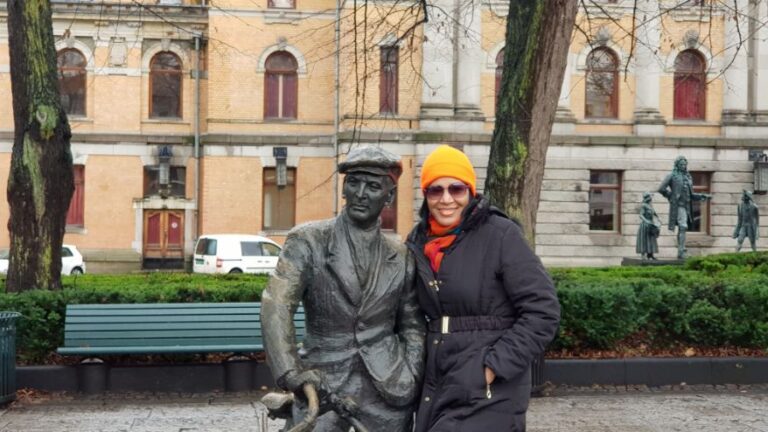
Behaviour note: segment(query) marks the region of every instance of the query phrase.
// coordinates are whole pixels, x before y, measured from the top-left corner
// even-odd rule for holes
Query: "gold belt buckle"
[[[441,332],[442,334],[446,334],[450,333],[449,330],[449,325],[450,317],[448,316],[442,316],[441,319]]]

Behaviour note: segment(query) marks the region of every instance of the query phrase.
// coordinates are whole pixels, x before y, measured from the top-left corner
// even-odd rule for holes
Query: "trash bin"
[[[16,363],[16,320],[22,315],[16,312],[0,311],[0,405],[14,400],[16,393],[16,373],[15,369]]]

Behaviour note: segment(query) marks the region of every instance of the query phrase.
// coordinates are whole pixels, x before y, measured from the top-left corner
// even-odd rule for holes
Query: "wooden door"
[[[144,259],[172,259],[174,260],[183,259],[184,235],[184,212],[173,210],[147,210],[144,214],[144,249],[143,253]]]

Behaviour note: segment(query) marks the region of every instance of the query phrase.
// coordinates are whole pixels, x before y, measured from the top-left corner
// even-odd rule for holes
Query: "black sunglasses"
[[[447,188],[448,192],[454,199],[458,199],[464,197],[470,188],[468,185],[461,183],[451,183]],[[423,191],[425,196],[429,199],[435,200],[440,198],[443,196],[445,189],[442,185],[433,185],[428,187]]]

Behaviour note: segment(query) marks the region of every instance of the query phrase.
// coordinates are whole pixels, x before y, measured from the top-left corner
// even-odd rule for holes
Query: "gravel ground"
[[[658,388],[613,386],[577,387],[545,387],[542,397],[532,399],[528,417],[528,432],[665,432],[684,431],[707,432],[768,432],[768,385],[736,386],[689,386],[683,384]],[[281,423],[267,419],[263,405],[259,402],[262,392],[237,393],[183,394],[126,393],[91,396],[63,393],[44,393],[19,391],[18,400],[0,411],[0,432],[28,432],[57,431],[66,432],[115,431],[143,432],[168,431],[223,431],[278,432]]]

